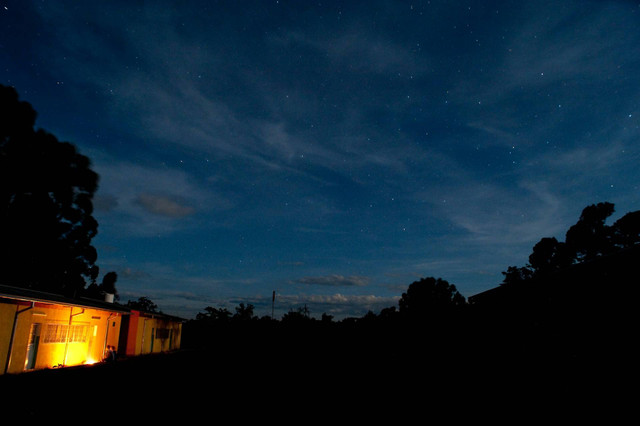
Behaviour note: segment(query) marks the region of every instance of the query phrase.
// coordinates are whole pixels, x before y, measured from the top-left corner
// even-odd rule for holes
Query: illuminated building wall
[[[17,301],[12,303],[0,303],[0,323],[2,328],[0,332],[0,360],[3,372],[11,373],[39,369],[95,363],[103,360],[106,347],[111,346],[117,347],[122,313],[80,306],[71,306],[38,302]]]
[[[59,296],[54,296],[57,300],[45,300],[39,292],[0,286],[0,374],[15,373],[32,370],[87,364],[103,361],[108,354],[107,348],[111,347],[120,355],[132,356],[180,349],[182,319],[161,314],[155,314],[136,311],[117,304],[91,300],[72,301]],[[18,295],[7,294],[8,288]]]

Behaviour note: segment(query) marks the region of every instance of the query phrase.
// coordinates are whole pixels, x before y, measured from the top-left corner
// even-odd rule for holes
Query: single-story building
[[[0,285],[0,374],[15,373],[32,370],[97,363],[104,360],[112,353],[129,356],[179,349],[183,319],[162,314],[136,311],[116,303],[85,298],[78,299],[16,287]]]

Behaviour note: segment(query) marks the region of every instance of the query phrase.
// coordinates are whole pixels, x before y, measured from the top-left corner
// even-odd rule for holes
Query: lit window
[[[87,329],[87,325],[71,325],[71,326],[63,324],[47,324],[44,337],[44,343],[82,343],[86,341]]]

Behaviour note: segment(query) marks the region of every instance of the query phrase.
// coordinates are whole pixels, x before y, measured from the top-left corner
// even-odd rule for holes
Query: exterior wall
[[[121,344],[126,341],[126,348],[124,348],[125,355],[137,355],[153,353],[157,353],[179,349],[181,341],[182,322],[172,320],[154,315],[141,313],[137,311],[132,311],[128,319],[128,323],[125,336],[121,339]]]
[[[0,299],[0,374],[4,373],[6,368],[9,356],[8,352],[11,340],[11,337],[14,325],[14,320],[17,311],[29,308],[32,304],[24,303],[20,303],[8,302],[3,299]],[[14,340],[14,346],[22,344],[24,347],[24,342],[19,342],[18,336],[28,334],[29,330],[25,322],[17,322],[16,337]]]
[[[128,356],[134,356],[140,354],[136,347],[137,337],[138,315],[136,312],[132,312],[124,317],[121,329],[119,353]]]
[[[11,373],[18,373],[29,370],[88,364],[99,362],[105,359],[107,347],[111,346],[121,355],[132,356],[176,350],[180,348],[182,327],[182,320],[159,314],[153,314],[136,311],[111,311],[104,308],[93,308],[53,302],[36,302],[0,297],[0,374]]]
[[[161,318],[155,318],[152,324],[153,328],[152,327],[153,337],[152,335],[153,348],[149,347],[154,353],[174,350],[180,348],[181,329],[182,324],[177,322]]]
[[[113,346],[117,349],[122,314],[97,309],[41,303],[17,302],[0,304],[0,362],[0,373],[16,373],[28,370],[88,364],[103,360],[106,346]],[[11,346],[11,333],[14,326],[14,318],[18,318],[15,322],[15,334]]]

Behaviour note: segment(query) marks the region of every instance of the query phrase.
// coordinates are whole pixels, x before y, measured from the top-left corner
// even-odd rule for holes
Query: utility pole
[[[272,321],[274,318],[274,306],[276,293],[275,290],[274,290],[272,294]]]

